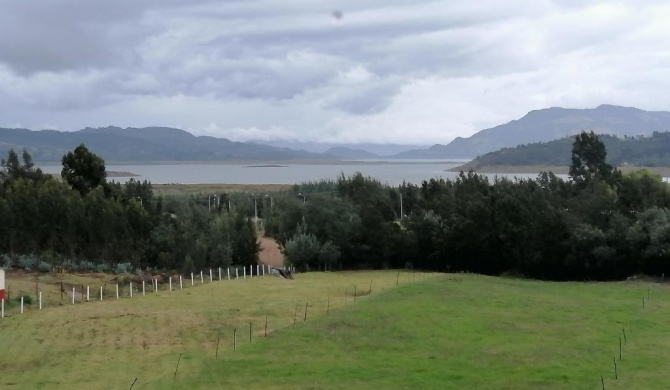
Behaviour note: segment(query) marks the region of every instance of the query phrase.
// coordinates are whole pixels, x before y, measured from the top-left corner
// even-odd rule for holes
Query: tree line
[[[570,173],[567,181],[547,171],[534,179],[489,178],[472,172],[461,172],[455,180],[429,179],[417,185],[408,183],[393,187],[361,174],[311,183],[295,184],[290,190],[264,194],[219,194],[214,202],[204,196],[156,197],[149,182],[108,183],[104,176],[104,161],[82,146],[63,157],[62,182],[41,174],[25,152],[22,161],[11,151],[0,175],[0,252],[7,256],[32,254],[51,265],[85,261],[94,268],[112,268],[125,263],[131,269],[147,267],[164,270],[195,270],[207,267],[254,264],[258,258],[257,233],[277,240],[289,262],[301,269],[342,269],[415,268],[457,272],[463,271],[494,275],[509,274],[551,280],[616,280],[636,274],[662,275],[670,269],[670,192],[661,177],[642,170],[624,175],[606,162],[607,150],[595,133],[581,133],[572,144]]]
[[[87,149],[83,144],[62,157],[61,181],[35,167],[29,152],[24,151],[21,159],[13,149],[3,161],[0,173],[0,251],[4,266],[46,270],[56,267],[95,271],[131,270],[147,268],[188,272],[210,267],[253,264],[257,262],[259,249],[256,232],[252,223],[245,214],[222,212],[220,207],[210,208],[193,198],[184,199],[155,197],[150,182],[131,180],[124,184],[107,181],[104,160]]]

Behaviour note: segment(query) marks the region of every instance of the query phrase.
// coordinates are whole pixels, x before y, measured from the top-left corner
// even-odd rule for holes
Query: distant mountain
[[[299,141],[287,140],[274,140],[270,141],[264,140],[252,140],[253,143],[263,144],[278,147],[284,147],[318,153],[327,153],[328,150],[335,147],[342,147],[356,149],[360,149],[374,154],[380,157],[391,156],[403,152],[416,149],[420,149],[428,147],[428,145],[383,144],[361,143],[356,144],[344,143],[320,142]]]
[[[362,149],[340,146],[338,147],[333,147],[324,152],[324,154],[344,159],[375,159],[380,157],[379,155],[372,153]]]
[[[524,166],[555,166],[566,167],[571,164],[571,155],[572,147],[575,137],[573,136],[544,143],[536,143],[510,148],[504,148],[498,151],[485,154],[458,168],[460,170],[474,170],[489,169],[497,167]],[[600,138],[606,146],[608,163],[617,166],[660,167],[670,167],[670,132],[663,133],[654,133],[648,137],[639,136],[622,138],[610,135],[601,135]]]
[[[471,158],[504,148],[538,142],[546,142],[574,135],[584,130],[593,131],[599,134],[609,134],[619,136],[651,135],[655,131],[670,131],[670,112],[655,112],[626,107],[602,105],[594,109],[577,109],[551,108],[532,111],[520,119],[479,132],[468,138],[457,138],[447,145],[436,145],[424,150],[415,150],[397,154],[394,158]]]
[[[129,128],[106,127],[97,129],[89,128],[73,132],[62,132],[51,130],[32,131],[25,129],[14,129],[0,128],[0,155],[5,156],[10,148],[20,151],[24,148],[30,152],[34,160],[40,162],[59,162],[64,154],[83,142],[91,150],[109,162],[205,161],[263,160],[268,161],[276,160],[325,159],[323,155],[309,152],[252,143],[234,142],[227,139],[204,136],[197,137],[183,130],[163,127]]]

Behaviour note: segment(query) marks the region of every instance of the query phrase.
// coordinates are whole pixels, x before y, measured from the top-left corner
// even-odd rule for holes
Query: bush
[[[18,267],[27,270],[32,270],[37,268],[39,264],[39,260],[35,255],[31,254],[29,255],[19,255],[18,258]]]
[[[118,263],[115,268],[115,273],[120,274],[128,273],[131,272],[132,268],[130,263]]]
[[[103,263],[104,264],[98,264],[96,267],[97,272],[104,273],[106,273],[110,271],[111,269],[108,265]]]
[[[51,272],[53,269],[53,267],[48,263],[44,261],[40,261],[38,268],[39,271],[42,272],[46,273],[47,272]]]
[[[97,271],[97,266],[94,262],[84,260],[79,263],[78,271],[90,271],[94,272]]]
[[[33,302],[32,297],[28,295],[24,294],[22,294],[16,298],[16,301],[19,305],[22,297],[23,297],[24,305],[31,305]]]
[[[2,264],[2,267],[7,269],[11,269],[13,267],[14,263],[14,262],[10,255],[6,254],[2,254],[1,258],[0,259],[1,260],[0,264]]]

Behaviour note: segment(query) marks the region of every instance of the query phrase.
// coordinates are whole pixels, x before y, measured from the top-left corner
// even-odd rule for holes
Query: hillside
[[[57,162],[66,153],[82,143],[86,144],[89,148],[108,161],[140,162],[163,161],[219,161],[242,160],[268,160],[321,159],[326,158],[319,154],[252,143],[234,142],[227,139],[204,136],[198,137],[180,129],[159,127],[137,128],[126,128],[109,127],[96,129],[88,128],[73,132],[62,132],[51,130],[32,131],[25,129],[16,129],[0,128],[0,154],[5,156],[10,148],[17,150],[27,149],[37,162]]]
[[[457,169],[461,170],[477,170],[485,167],[508,166],[569,166],[571,162],[571,153],[574,136],[548,142],[533,143],[512,148],[506,148],[483,155]],[[654,133],[648,137],[639,136],[634,138],[630,137],[621,138],[609,135],[601,135],[600,137],[607,149],[607,161],[611,164],[617,166],[662,167],[670,167],[670,132]]]
[[[480,131],[469,138],[457,138],[447,145],[435,145],[428,149],[409,151],[395,155],[396,158],[471,158],[501,149],[525,144],[550,141],[575,135],[584,130],[593,131],[599,134],[609,134],[621,137],[628,136],[650,135],[656,131],[670,131],[670,112],[655,112],[626,107],[602,105],[594,109],[579,109],[551,108],[533,111],[521,118],[502,125]]]

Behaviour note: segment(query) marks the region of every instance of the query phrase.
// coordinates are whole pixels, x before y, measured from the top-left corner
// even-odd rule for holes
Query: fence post
[[[130,290],[129,295],[131,299],[133,297],[133,293],[132,282],[129,282],[129,286]]]
[[[227,279],[230,280],[230,269],[228,266],[227,271]]]
[[[246,279],[246,267],[243,267],[243,278]]]
[[[257,272],[257,276],[260,276],[260,271],[259,273],[260,265],[257,264],[256,267]]]
[[[21,296],[20,307],[20,313],[23,314],[24,312],[24,298],[25,297]]]
[[[158,279],[154,279],[155,285],[155,293],[158,293],[159,289],[158,284]]]
[[[1,311],[0,312],[0,318],[4,318],[5,299],[4,298],[0,300]]]
[[[118,283],[114,286],[116,286],[116,299],[119,299],[119,287]]]
[[[100,301],[104,300],[103,299],[103,286],[100,286]]]
[[[205,284],[204,283],[203,271],[201,270],[200,274],[201,280],[201,284]]]
[[[39,308],[41,311],[42,307],[42,292],[40,291],[38,295],[39,304]]]
[[[209,270],[210,282],[214,281],[213,280],[212,271],[212,269]]]
[[[191,277],[192,287],[194,284],[194,275],[192,271],[191,273]]]
[[[182,276],[183,275],[179,275],[179,278],[180,290],[183,289]]]
[[[238,269],[239,268],[235,267],[235,275],[237,281],[239,278]]]
[[[172,292],[172,276],[170,276],[169,279],[169,291]]]
[[[75,302],[75,289],[73,286],[72,291],[72,303],[74,306]]]
[[[219,280],[220,282],[222,278],[221,275],[221,267],[218,267],[218,272]]]

